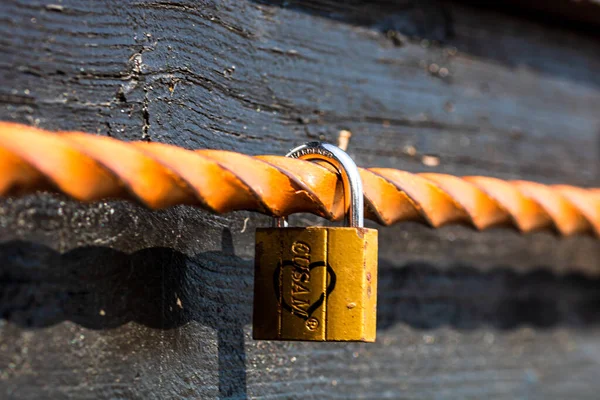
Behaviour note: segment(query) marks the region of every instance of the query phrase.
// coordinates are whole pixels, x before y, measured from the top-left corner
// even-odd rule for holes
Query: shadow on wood
[[[378,327],[385,329],[401,321],[415,328],[426,329],[448,326],[459,329],[471,329],[487,326],[505,330],[527,325],[543,328],[552,328],[561,326],[584,327],[597,325],[600,321],[600,278],[575,273],[563,275],[554,274],[549,268],[542,267],[528,273],[519,273],[509,266],[496,268],[488,272],[483,272],[470,266],[456,265],[443,272],[426,263],[412,263],[400,269],[385,268],[381,271],[379,281],[378,314]]]
[[[243,326],[251,321],[249,303],[243,293],[232,292],[232,297],[223,301],[220,290],[223,285],[215,285],[215,275],[222,277],[220,269],[228,262],[237,268],[240,263],[250,263],[234,256],[231,233],[226,228],[223,232],[222,251],[201,253],[193,259],[169,248],[151,248],[128,254],[105,247],[84,247],[62,254],[47,247],[27,242],[16,241],[0,244],[0,314],[2,318],[28,329],[42,328],[64,321],[71,321],[91,329],[111,329],[132,321],[157,329],[174,329],[193,320],[216,329],[218,337],[219,393],[220,398],[246,398],[246,374]]]
[[[27,329],[41,328],[64,321],[71,321],[91,329],[110,329],[131,321],[158,329],[175,329],[191,321],[210,326],[218,332],[219,392],[221,398],[246,398],[246,364],[244,327],[251,319],[252,262],[234,255],[230,232],[226,228],[223,232],[222,250],[203,253],[190,257],[168,248],[151,248],[128,254],[105,247],[83,247],[61,254],[47,247],[28,242],[13,241],[0,244],[0,314],[2,318]],[[525,274],[519,274],[507,267],[485,272],[459,265],[444,272],[424,263],[411,263],[399,268],[382,259],[379,278],[378,315],[379,329],[386,329],[402,322],[416,328],[425,329],[446,325],[461,329],[471,329],[483,326],[510,329],[525,324],[543,328],[562,326],[590,326],[600,323],[600,278],[592,278],[577,274],[557,275],[544,268]],[[247,281],[247,291],[227,290],[228,279]]]

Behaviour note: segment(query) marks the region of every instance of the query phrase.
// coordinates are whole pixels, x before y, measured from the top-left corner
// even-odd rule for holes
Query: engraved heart
[[[328,282],[325,293],[321,293],[318,299],[309,305],[306,310],[306,315],[302,315],[294,312],[292,307],[281,294],[281,290],[280,275],[285,268],[297,268],[292,260],[285,260],[275,270],[273,278],[273,283],[277,300],[281,299],[281,304],[284,309],[305,320],[311,317],[312,313],[316,310],[323,304],[325,297],[330,295],[335,288],[336,282],[336,276],[331,266],[327,264],[323,261],[319,261],[309,264],[308,269],[309,272],[316,268],[326,268],[326,275]]]

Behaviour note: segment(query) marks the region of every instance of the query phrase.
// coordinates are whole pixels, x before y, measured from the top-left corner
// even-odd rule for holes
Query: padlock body
[[[305,228],[258,228],[256,233],[255,278],[253,326],[253,338],[263,340],[349,341],[374,342],[376,334],[377,260],[377,230],[365,228],[333,227],[309,227]]]

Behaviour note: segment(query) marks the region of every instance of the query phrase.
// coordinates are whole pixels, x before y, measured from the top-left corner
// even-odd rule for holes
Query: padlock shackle
[[[362,182],[358,168],[350,156],[337,146],[328,143],[316,142],[308,142],[291,150],[286,156],[288,157],[306,160],[317,160],[326,162],[334,167],[338,172],[342,178],[344,193],[344,199],[345,219],[347,224],[351,227],[364,227],[364,203]],[[288,226],[286,217],[274,219],[273,227],[286,227]]]

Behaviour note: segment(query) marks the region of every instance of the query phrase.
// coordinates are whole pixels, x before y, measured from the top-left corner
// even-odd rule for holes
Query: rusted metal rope
[[[125,142],[106,137],[74,132],[50,132],[19,124],[0,122],[0,196],[28,193],[40,189],[59,191],[79,201],[91,201],[109,198],[131,199],[154,209],[180,204],[197,205],[218,214],[236,210],[251,210],[274,216],[283,216],[298,212],[309,212],[335,221],[343,216],[342,192],[336,174],[323,165],[280,156],[249,156],[233,152],[213,150],[188,150],[165,144],[141,142]],[[386,226],[401,221],[419,221],[437,227],[453,223],[467,224],[481,230],[494,226],[512,226],[523,232],[552,228],[563,236],[586,232],[600,237],[600,189],[587,189],[564,185],[546,185],[525,181],[508,181],[482,176],[459,177],[435,173],[413,173],[387,168],[361,168],[367,217]]]

